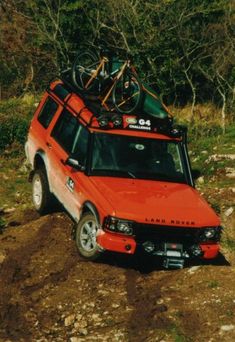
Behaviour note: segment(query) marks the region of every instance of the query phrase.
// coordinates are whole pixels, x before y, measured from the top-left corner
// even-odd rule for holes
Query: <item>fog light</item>
[[[143,247],[146,252],[148,253],[152,253],[154,251],[155,247],[154,243],[150,241],[147,241],[143,243]]]
[[[190,251],[193,256],[198,257],[203,255],[203,251],[202,251],[200,246],[198,245],[193,245],[192,247],[191,245]]]
[[[120,115],[114,115],[111,120],[115,128],[116,127],[121,127],[123,123],[122,116]]]
[[[103,128],[104,128],[108,127],[109,123],[109,121],[107,117],[103,115],[102,114],[99,118],[98,116],[98,120],[97,118],[100,127]]]

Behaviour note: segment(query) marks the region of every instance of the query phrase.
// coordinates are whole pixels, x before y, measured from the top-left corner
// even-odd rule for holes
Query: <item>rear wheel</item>
[[[92,76],[97,69],[100,62],[99,63],[99,58],[93,53],[89,51],[88,51],[77,55],[73,64],[72,69],[72,80],[75,85],[79,90],[84,91],[91,92],[91,93],[98,90],[99,88],[99,80],[97,77],[93,79],[92,80]]]
[[[96,239],[98,231],[98,226],[97,221],[93,214],[89,213],[85,213],[82,217],[79,222],[76,229],[75,239],[78,250],[81,256],[88,260],[94,260],[98,258],[102,252],[101,251],[97,243]]]
[[[143,96],[141,83],[138,77],[128,69],[117,82],[114,87],[112,94],[112,99],[115,107],[117,111],[121,113],[126,114],[132,113],[138,109],[142,103],[142,96]]]
[[[42,169],[37,169],[34,174],[32,182],[32,193],[33,203],[35,207],[35,208],[40,214],[44,214],[49,212],[53,204],[53,197],[49,189],[49,187],[46,172]]]

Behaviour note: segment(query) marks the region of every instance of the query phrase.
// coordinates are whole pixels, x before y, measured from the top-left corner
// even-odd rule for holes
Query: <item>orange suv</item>
[[[221,232],[220,219],[195,189],[187,151],[186,138],[186,130],[182,128],[173,128],[170,121],[165,125],[151,117],[138,115],[119,115],[112,112],[99,115],[85,101],[66,84],[61,81],[54,81],[47,89],[36,111],[30,127],[27,141],[25,147],[27,158],[32,167],[30,178],[32,182],[33,202],[36,210],[42,214],[48,211],[55,197],[59,200],[75,222],[74,237],[80,255],[87,259],[94,260],[105,251],[133,254],[138,250],[162,258],[164,267],[182,268],[186,259],[193,258],[212,259],[216,257],[219,251],[219,243]]]

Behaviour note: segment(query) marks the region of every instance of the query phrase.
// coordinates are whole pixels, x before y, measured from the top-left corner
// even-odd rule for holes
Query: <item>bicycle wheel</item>
[[[112,94],[112,99],[115,107],[118,112],[125,114],[129,114],[137,110],[140,106],[142,102],[143,95],[141,83],[139,79],[136,74],[135,74],[128,69],[117,82],[114,87]]]
[[[82,91],[86,91],[90,93],[97,91],[99,91],[99,81],[98,77],[92,79],[92,76],[97,69],[99,65],[99,58],[92,52],[89,51],[78,54],[73,63],[72,68],[72,80],[74,84],[78,89]]]

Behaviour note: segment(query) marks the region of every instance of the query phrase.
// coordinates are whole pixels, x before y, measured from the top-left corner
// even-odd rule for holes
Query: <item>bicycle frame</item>
[[[88,87],[92,82],[98,75],[101,69],[104,69],[104,65],[108,62],[108,59],[105,57],[104,56],[101,60],[101,61],[98,67],[95,71],[91,76],[91,77],[88,81],[85,86],[85,89],[89,88]]]
[[[123,75],[124,71],[125,70],[128,65],[129,67],[130,62],[129,61],[125,61],[118,73],[113,81],[113,82],[110,88],[104,97],[104,98],[101,103],[101,105],[105,107],[109,110],[108,105],[107,107],[106,102],[110,96],[116,83],[121,77]]]
[[[109,74],[109,77],[112,83],[103,96],[99,96],[100,102],[101,100],[101,104],[106,110],[110,111],[114,111],[114,108],[110,108],[107,104],[108,99],[111,95],[116,83],[117,83],[122,76],[126,69],[126,68],[130,68],[131,63],[129,59],[128,59],[123,62],[123,63],[120,69],[116,71],[116,75],[112,78],[112,74]],[[91,76],[85,85],[84,89],[87,89],[90,85],[101,72],[103,71],[103,75],[105,72],[105,66],[109,61],[108,57],[103,56],[100,61],[99,65],[98,66],[94,72],[92,72]],[[126,101],[130,99],[130,98],[126,100]]]

